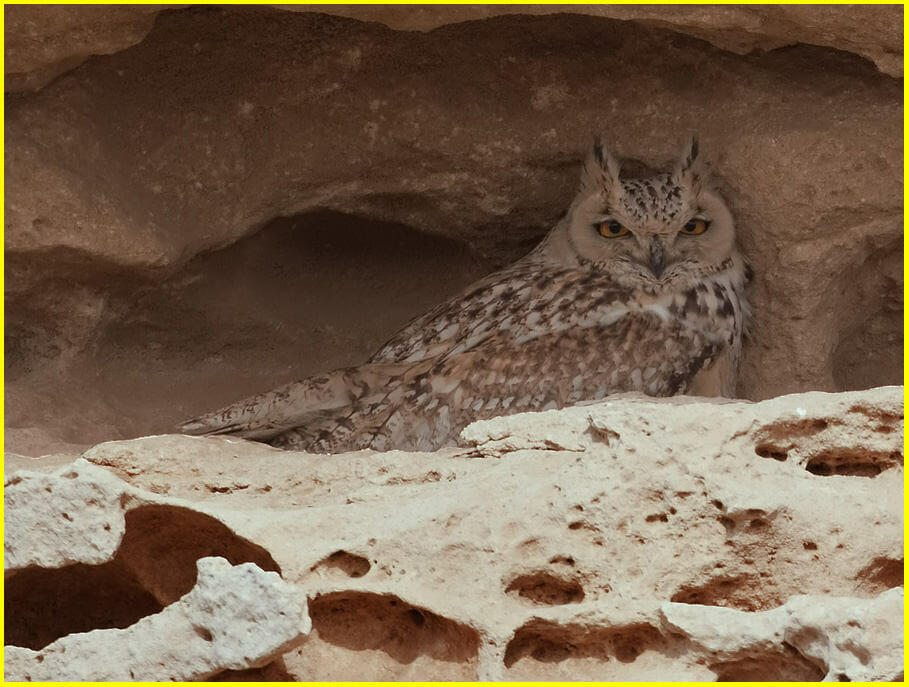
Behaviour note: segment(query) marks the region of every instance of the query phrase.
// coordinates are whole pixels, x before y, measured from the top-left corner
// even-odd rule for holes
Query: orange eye
[[[613,238],[627,235],[631,232],[620,223],[614,220],[607,220],[597,224],[596,227],[601,236],[608,238]]]
[[[693,218],[684,225],[681,231],[682,234],[693,236],[703,234],[709,227],[709,222],[702,218]]]

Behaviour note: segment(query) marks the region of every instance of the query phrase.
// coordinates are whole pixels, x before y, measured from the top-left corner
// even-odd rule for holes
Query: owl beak
[[[666,266],[666,259],[663,245],[658,237],[653,237],[650,248],[650,266],[653,274],[658,278],[660,278]]]

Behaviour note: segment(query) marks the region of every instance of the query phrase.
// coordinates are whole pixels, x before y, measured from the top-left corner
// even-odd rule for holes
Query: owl
[[[736,245],[733,217],[720,195],[708,186],[696,139],[692,139],[671,172],[643,179],[622,179],[618,161],[598,139],[583,165],[580,189],[563,218],[533,251],[515,263],[470,285],[463,292],[404,326],[364,364],[326,372],[247,399],[184,423],[180,431],[191,434],[228,434],[269,443],[280,448],[327,454],[361,449],[430,451],[456,443],[460,430],[475,420],[520,412],[553,409],[626,391],[655,396],[677,395],[733,396],[743,339],[750,314],[746,294],[751,272]]]

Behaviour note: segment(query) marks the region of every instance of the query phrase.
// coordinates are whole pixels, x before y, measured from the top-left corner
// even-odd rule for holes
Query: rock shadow
[[[246,562],[256,563],[262,570],[280,572],[279,568],[267,551],[237,535],[213,517],[182,507],[152,505],[135,508],[126,514],[126,529],[120,545],[111,561],[97,565],[75,564],[59,568],[27,568],[14,573],[6,580],[4,612],[5,644],[38,650],[68,634],[110,628],[126,628],[144,617],[158,612],[190,591],[196,582],[196,560],[208,556],[222,556],[234,565]]]

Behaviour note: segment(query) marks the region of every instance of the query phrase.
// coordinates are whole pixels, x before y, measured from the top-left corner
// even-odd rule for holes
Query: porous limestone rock
[[[126,629],[102,629],[66,636],[37,651],[8,645],[4,651],[5,680],[38,682],[47,681],[177,681],[200,680],[224,671],[257,667],[269,662],[303,642],[311,627],[308,615],[293,589],[274,572],[265,572],[250,562],[233,566],[224,558],[208,557],[197,560],[198,574],[195,586],[189,593],[157,614],[145,617]]]
[[[122,495],[109,518],[124,518],[122,541],[103,573],[90,566],[18,569],[7,579],[7,642],[38,651],[76,631],[129,626],[176,601],[191,588],[196,559],[216,555],[276,571],[307,600],[313,631],[303,643],[266,668],[241,673],[251,679],[342,680],[814,680],[823,678],[898,679],[902,663],[902,571],[903,389],[887,387],[860,392],[795,394],[758,403],[624,397],[562,410],[491,419],[465,428],[463,447],[422,454],[396,452],[317,455],[287,452],[244,440],[168,435],[100,444],[49,477],[119,485]],[[97,605],[101,588],[111,590],[105,602],[117,609],[90,628],[71,618],[79,604]],[[9,479],[48,485],[48,473],[14,472]],[[36,487],[33,498],[60,502]]]
[[[55,568],[75,563],[100,564],[110,559],[118,547],[125,528],[124,518],[125,502],[122,482],[103,470],[87,465],[81,478],[76,470],[67,468],[50,475],[16,472],[4,481],[4,567],[7,572],[32,567]]]
[[[745,349],[740,393],[751,400],[811,389],[834,391],[898,383],[902,380],[902,83],[849,50],[869,54],[890,74],[902,41],[898,6],[687,7],[595,6],[540,16],[493,16],[516,8],[406,8],[407,20],[431,32],[396,31],[398,8],[335,8],[358,18],[264,8],[208,6],[160,12],[146,38],[126,50],[92,58],[37,91],[12,96],[6,106],[6,212],[7,444],[11,450],[33,455],[118,438],[170,431],[180,421],[228,402],[329,368],[360,363],[398,327],[480,276],[526,252],[563,213],[576,188],[580,160],[595,133],[604,133],[634,175],[667,164],[692,132],[698,132],[719,186],[736,215],[741,243],[756,272],[753,337]],[[100,28],[77,32],[102,47],[69,49],[48,24],[49,63],[88,49],[105,52],[116,45]],[[53,26],[106,11],[145,32],[145,9],[55,9]],[[36,19],[8,22],[7,31],[40,34]],[[732,53],[793,43],[798,45],[745,55]],[[44,9],[9,6],[7,17]]]

